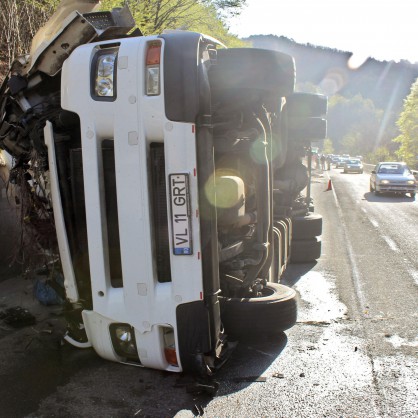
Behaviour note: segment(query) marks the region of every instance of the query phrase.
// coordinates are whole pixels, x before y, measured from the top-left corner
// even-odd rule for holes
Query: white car
[[[371,173],[370,182],[370,192],[375,192],[376,195],[380,193],[386,193],[384,192],[402,194],[409,193],[412,198],[414,198],[416,193],[417,182],[413,174],[407,165],[402,162],[379,162]]]

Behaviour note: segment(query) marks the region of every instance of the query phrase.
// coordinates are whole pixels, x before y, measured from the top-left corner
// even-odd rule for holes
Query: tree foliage
[[[244,46],[243,42],[228,32],[227,17],[238,14],[247,0],[101,0],[101,6],[103,10],[108,10],[114,7],[118,7],[128,4],[139,27],[145,35],[160,33],[165,29],[183,29],[203,32],[216,38],[229,46]],[[40,27],[44,25],[59,4],[61,0],[1,0],[0,13],[0,82],[3,80],[13,59],[30,51],[31,40]]]
[[[399,159],[404,161],[413,168],[418,168],[418,80],[412,85],[410,94],[405,98],[403,109],[398,119],[397,124],[401,132],[399,136],[394,139],[394,142],[399,143],[400,146],[396,153]]]
[[[377,148],[374,152],[366,154],[365,158],[369,163],[376,164],[381,161],[392,161],[396,160],[396,158],[393,152],[386,146],[382,146]]]
[[[0,80],[4,78],[5,73],[13,60],[16,56],[25,54],[29,51],[32,38],[37,31],[47,20],[58,4],[60,0],[1,0],[0,15]]]
[[[334,152],[333,144],[331,140],[332,139],[327,138],[325,139],[324,140],[322,152],[325,154],[333,154]]]
[[[328,136],[333,142],[334,147],[337,153],[348,153],[356,155],[364,155],[372,153],[380,147],[384,146],[388,147],[389,151],[394,150],[394,144],[390,142],[396,133],[393,120],[394,116],[386,114],[383,110],[376,108],[372,100],[366,99],[359,95],[349,98],[338,95],[330,96],[329,103],[329,109],[327,117],[328,121]]]
[[[131,11],[138,26],[144,35],[148,35],[161,33],[164,29],[181,29],[202,32],[212,36],[218,39],[229,46],[244,45],[238,38],[228,33],[228,29],[226,21],[228,16],[238,14],[241,9],[247,0],[222,1],[218,0],[146,0],[140,1],[136,0],[102,0],[102,9],[109,9],[127,4]]]

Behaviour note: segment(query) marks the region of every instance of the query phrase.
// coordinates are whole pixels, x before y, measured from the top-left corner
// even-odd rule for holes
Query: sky
[[[407,60],[413,63],[418,62],[418,0],[247,0],[247,5],[239,17],[229,20],[230,32],[241,38],[259,34],[284,36],[302,44],[309,43],[318,46],[352,52],[354,58],[360,62],[370,56],[380,61],[391,61]]]

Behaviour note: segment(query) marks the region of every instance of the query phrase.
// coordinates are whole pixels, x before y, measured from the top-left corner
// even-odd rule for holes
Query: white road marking
[[[362,289],[361,282],[361,277],[354,254],[353,248],[349,236],[350,238],[346,224],[345,224],[343,212],[340,205],[334,188],[332,188],[332,191],[342,227],[349,259],[352,267],[352,273],[353,283],[359,302],[362,313],[366,311],[366,306],[367,306],[364,294]]]
[[[395,252],[399,252],[400,250],[397,246],[395,242],[393,240],[386,236],[382,236],[382,237],[386,242],[392,251],[393,250]]]
[[[345,223],[343,220],[343,212],[340,205],[334,188],[332,188],[333,195],[339,216],[342,221],[341,224],[343,228],[344,235],[346,239],[348,255],[352,265],[353,279],[354,286],[363,312],[367,309],[365,307],[366,305],[364,295],[362,289],[361,290],[360,276],[354,256],[354,252],[351,243],[348,238],[349,236]],[[400,252],[399,248],[393,240],[386,236],[381,236],[385,241],[389,247],[391,249],[395,252]],[[408,273],[410,274],[416,284],[418,285],[418,270],[410,265],[407,268]],[[373,218],[368,218],[374,227],[379,228],[379,223]],[[360,208],[366,215],[368,211],[364,208]],[[405,260],[405,264],[411,264],[406,260]],[[327,174],[328,179],[330,179],[328,172]]]
[[[361,280],[361,275],[359,271],[354,253],[353,247],[350,240],[350,235],[349,235],[347,226],[344,220],[344,215],[342,209],[340,205],[334,188],[332,190],[336,205],[338,214],[341,221],[341,226],[343,231],[343,235],[345,239],[346,245],[347,250],[352,269],[352,278],[353,284],[358,300],[359,305],[362,312],[366,312],[367,306],[364,293],[363,292]],[[372,406],[376,417],[381,415],[376,412],[380,409],[377,405],[376,402],[372,400]],[[372,373],[374,377],[375,375],[374,366],[375,362],[373,357],[369,354],[370,363],[371,361]],[[327,173],[328,179],[330,175]]]
[[[418,271],[416,269],[408,268],[408,271],[411,276],[414,280],[417,285],[418,285]]]

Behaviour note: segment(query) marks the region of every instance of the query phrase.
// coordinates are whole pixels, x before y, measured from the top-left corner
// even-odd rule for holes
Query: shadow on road
[[[43,306],[37,302],[31,289],[32,282],[18,277],[0,283],[0,292],[8,296],[0,299],[0,311],[17,304],[29,310],[36,318],[36,324],[14,329],[0,321],[0,351],[2,355],[0,378],[4,383],[0,388],[2,408],[1,416],[34,418],[39,416],[88,417],[94,416],[131,417],[137,416],[154,417],[174,416],[181,410],[188,416],[199,416],[211,400],[211,396],[195,387],[196,380],[193,376],[123,365],[104,360],[91,349],[81,350],[61,343],[65,328],[65,323],[59,306]],[[226,363],[214,374],[214,380],[219,383],[218,396],[223,396],[240,391],[253,383],[262,385],[269,378],[281,378],[272,373],[265,375],[266,371],[281,354],[288,342],[285,332],[276,336],[250,342],[239,342]]]
[[[364,194],[364,199],[368,201],[369,202],[379,202],[392,203],[409,202],[413,202],[415,199],[415,197],[413,198],[408,195],[400,194],[383,193],[378,195],[377,195],[373,192],[368,192]]]
[[[284,332],[274,338],[267,338],[262,341],[256,341],[243,343],[239,343],[228,362],[215,374],[215,379],[219,384],[219,389],[216,396],[226,396],[238,392],[255,383],[262,385],[266,383],[268,378],[283,378],[283,374],[271,372],[268,375],[264,373],[279,356],[287,344],[287,337]],[[193,397],[189,405],[183,406],[183,410],[185,409],[191,411],[196,416],[203,415],[204,410],[212,398],[206,394],[202,393]],[[191,378],[184,377],[186,380]]]

